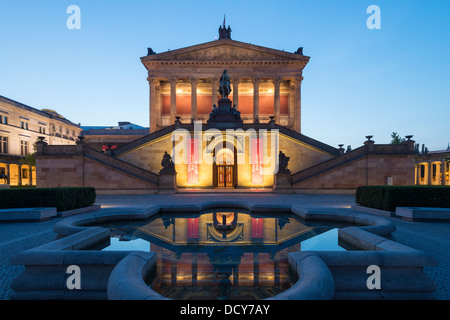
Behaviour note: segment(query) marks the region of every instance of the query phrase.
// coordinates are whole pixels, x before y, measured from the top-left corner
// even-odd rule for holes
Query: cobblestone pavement
[[[292,195],[278,195],[267,193],[233,193],[222,195],[204,193],[206,194],[149,195],[97,195],[97,203],[105,207],[145,206],[160,204],[197,204],[204,201],[215,201],[220,200],[246,202],[253,204],[268,204],[299,205],[312,208],[332,207],[349,208],[354,202],[354,195],[308,195],[304,194]],[[450,223],[444,222],[411,222],[402,220],[398,218],[389,218],[396,224],[397,228],[390,239],[430,254],[438,260],[438,267],[428,267],[424,269],[428,276],[434,280],[438,288],[435,294],[436,299],[445,300],[450,300]],[[12,256],[29,249],[53,241],[56,235],[53,231],[53,225],[61,219],[56,218],[45,222],[23,223],[6,223],[0,224],[0,300],[8,300],[11,294],[10,284],[23,270],[24,266],[14,266],[9,263]]]

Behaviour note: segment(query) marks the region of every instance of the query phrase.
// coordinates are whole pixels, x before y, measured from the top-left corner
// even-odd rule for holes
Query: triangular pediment
[[[309,57],[298,54],[291,53],[280,50],[272,49],[254,45],[231,40],[219,40],[203,44],[147,56],[148,57],[141,58],[146,61],[272,61],[289,60],[287,61],[298,60],[309,60]]]

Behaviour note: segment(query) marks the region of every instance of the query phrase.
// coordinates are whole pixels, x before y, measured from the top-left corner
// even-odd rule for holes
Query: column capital
[[[252,83],[255,85],[259,85],[261,83],[262,79],[259,77],[252,77]]]
[[[296,76],[293,80],[292,83],[297,86],[300,85],[301,85],[301,84],[303,80],[303,76],[299,75],[300,76]]]
[[[272,78],[272,80],[271,80],[274,85],[279,86],[282,80],[281,81],[281,77],[277,76],[277,77]]]
[[[156,87],[160,85],[160,79],[155,77],[148,77],[147,80],[149,83],[151,85]]]
[[[211,84],[216,85],[218,84],[219,80],[219,78],[215,77],[214,77],[210,78],[210,80]]]
[[[176,77],[172,77],[168,78],[170,85],[173,86],[177,84],[178,82],[178,78]]]
[[[193,84],[198,84],[200,81],[200,79],[196,77],[190,77],[190,83]]]

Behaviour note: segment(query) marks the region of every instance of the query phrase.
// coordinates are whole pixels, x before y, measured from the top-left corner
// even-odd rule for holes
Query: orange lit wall
[[[197,100],[197,114],[210,114],[213,104],[211,95],[198,95]],[[253,95],[239,95],[239,102],[238,107],[241,114],[246,114],[248,115],[253,114]],[[191,95],[177,95],[177,114],[191,114]],[[260,95],[260,114],[274,114],[274,100],[273,95]],[[162,107],[162,115],[170,115],[170,94],[161,95]],[[287,115],[288,113],[288,94],[280,94],[280,114]]]

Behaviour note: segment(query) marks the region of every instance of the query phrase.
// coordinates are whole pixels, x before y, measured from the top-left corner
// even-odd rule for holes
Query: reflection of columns
[[[169,78],[170,86],[170,123],[173,124],[175,120],[176,112],[176,94],[177,78],[171,77],[173,78]]]
[[[280,120],[280,86],[281,80],[279,77],[275,77],[273,81],[274,87],[274,118],[276,123],[279,124]]]
[[[211,78],[212,94],[212,101],[213,105],[218,103],[218,79],[216,78]]]
[[[191,80],[191,119],[196,120],[197,120],[197,85],[198,81],[197,79],[192,77]]]
[[[253,253],[254,275],[254,286],[258,286],[259,284],[259,275],[260,277],[259,268],[259,253]]]
[[[253,78],[253,122],[255,123],[259,122],[259,87],[261,80],[262,79],[257,78]]]
[[[232,79],[233,89],[233,105],[237,105],[236,106],[237,111],[239,108],[239,99],[238,101],[239,91],[238,89],[239,85],[239,78],[234,78]]]
[[[161,111],[158,107],[158,101],[159,103],[157,96],[157,88],[159,88],[159,80],[152,78],[148,78],[150,89],[150,133],[156,131],[158,122],[158,112],[161,113]]]
[[[298,77],[294,79],[295,92],[294,113],[294,130],[298,132],[301,132],[301,85],[303,78],[304,77]]]

